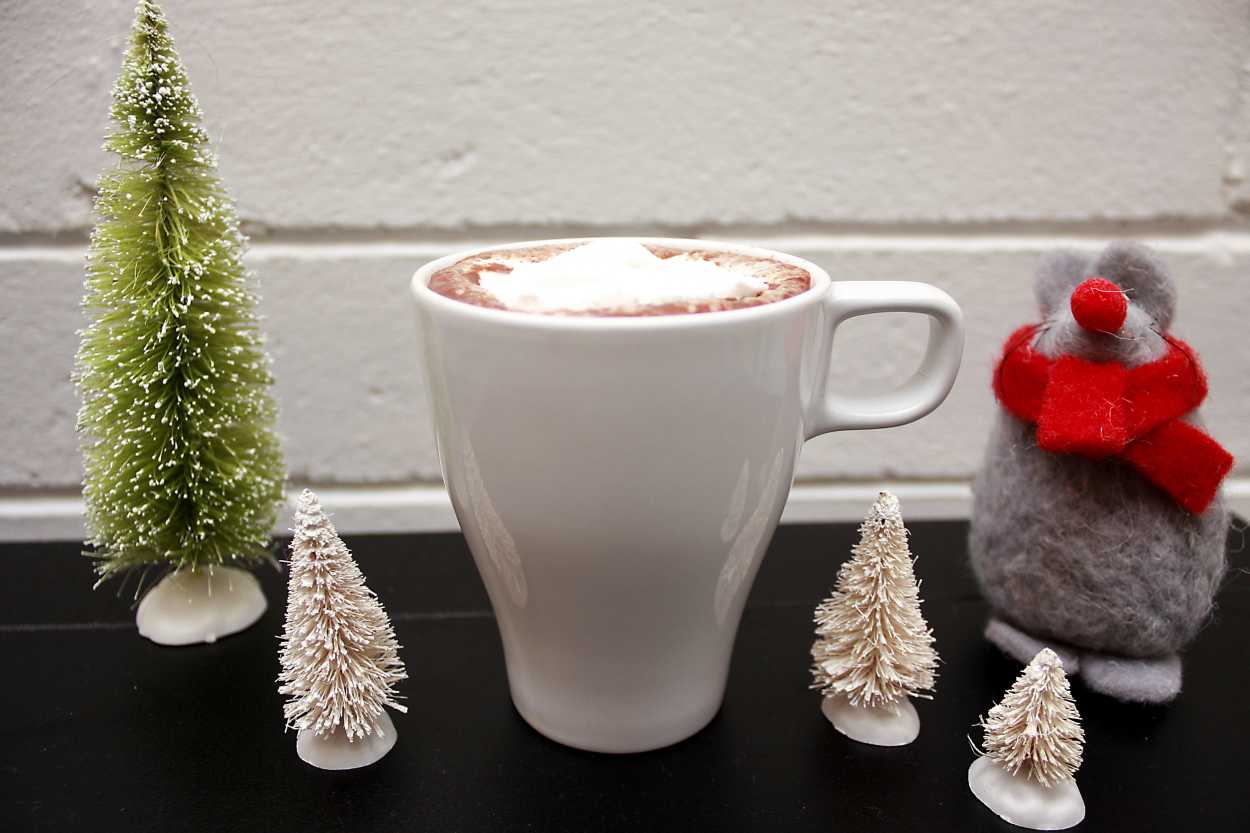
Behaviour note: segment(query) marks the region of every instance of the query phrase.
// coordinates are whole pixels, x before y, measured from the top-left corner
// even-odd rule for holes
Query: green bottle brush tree
[[[84,456],[84,494],[89,541],[101,582],[129,570],[165,572],[165,578],[144,596],[137,613],[141,633],[165,644],[200,643],[250,626],[266,607],[254,576],[237,568],[270,559],[269,536],[283,497],[284,465],[274,429],[276,409],[269,392],[272,379],[256,315],[257,300],[241,258],[244,243],[232,202],[221,186],[198,106],[158,5],[140,0],[111,109],[114,128],[104,144],[120,161],[100,178],[83,305],[90,322],[82,334],[75,375],[82,403],[78,421]]]

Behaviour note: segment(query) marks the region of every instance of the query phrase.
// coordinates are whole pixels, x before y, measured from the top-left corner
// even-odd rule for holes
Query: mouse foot
[[[1087,653],[1082,656],[1082,677],[1090,689],[1125,702],[1156,704],[1169,702],[1179,694],[1182,686],[1182,664],[1180,656],[1175,654],[1160,658],[1142,659]]]

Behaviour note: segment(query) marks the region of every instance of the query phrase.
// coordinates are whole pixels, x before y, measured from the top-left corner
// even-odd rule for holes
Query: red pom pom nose
[[[1097,332],[1112,333],[1116,332],[1123,326],[1127,312],[1127,299],[1119,287],[1109,280],[1099,277],[1092,277],[1081,283],[1071,294],[1071,310],[1077,322],[1086,329]]]

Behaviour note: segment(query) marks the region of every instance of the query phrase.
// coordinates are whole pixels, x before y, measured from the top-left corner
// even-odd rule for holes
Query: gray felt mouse
[[[1057,651],[1068,673],[1079,673],[1089,687],[1127,702],[1167,702],[1182,688],[1180,650],[1196,635],[1211,614],[1215,592],[1224,571],[1228,516],[1217,488],[1234,460],[1203,428],[1196,409],[1206,393],[1206,382],[1194,351],[1169,333],[1176,302],[1176,286],[1161,261],[1143,245],[1114,242],[1092,261],[1077,252],[1059,251],[1044,257],[1034,281],[1043,321],[1015,331],[995,371],[994,387],[1001,409],[976,483],[970,539],[972,567],[993,612],[984,636],[1018,661],[1026,662],[1045,646]]]

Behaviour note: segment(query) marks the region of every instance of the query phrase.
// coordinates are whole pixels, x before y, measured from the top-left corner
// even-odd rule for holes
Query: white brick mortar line
[[[1074,233],[967,233],[952,225],[949,231],[918,234],[796,233],[763,230],[757,233],[730,228],[696,234],[697,239],[751,243],[780,250],[846,252],[909,252],[962,253],[1041,252],[1057,247],[1096,248],[1118,233],[1109,229],[1096,234]],[[432,240],[336,240],[328,232],[329,242],[310,240],[252,240],[248,257],[255,262],[273,259],[342,259],[410,257],[416,260],[499,243],[512,238],[470,234],[463,237]],[[1219,228],[1189,232],[1141,233],[1128,226],[1117,234],[1145,241],[1164,252],[1242,255],[1250,252],[1250,231]],[[87,243],[78,241],[56,244],[0,243],[0,262],[38,260],[64,262],[82,261]],[[529,230],[528,234],[551,238],[593,234],[593,230],[555,230]],[[660,233],[647,234],[640,231],[639,236],[664,236]],[[680,229],[670,233],[681,236]]]
[[[971,503],[971,490],[967,481],[893,481],[836,483],[800,482],[793,487],[781,523],[858,522],[880,489],[888,489],[899,496],[910,520],[967,518]],[[458,527],[446,491],[437,483],[387,486],[328,486],[317,489],[324,505],[332,509],[336,525],[343,533],[455,531]],[[32,493],[0,497],[0,541],[79,540],[82,536],[82,499],[72,494],[43,495]],[[1233,511],[1243,518],[1250,517],[1250,477],[1230,478],[1223,486],[1225,497]],[[280,518],[274,532],[285,534],[288,517]]]

